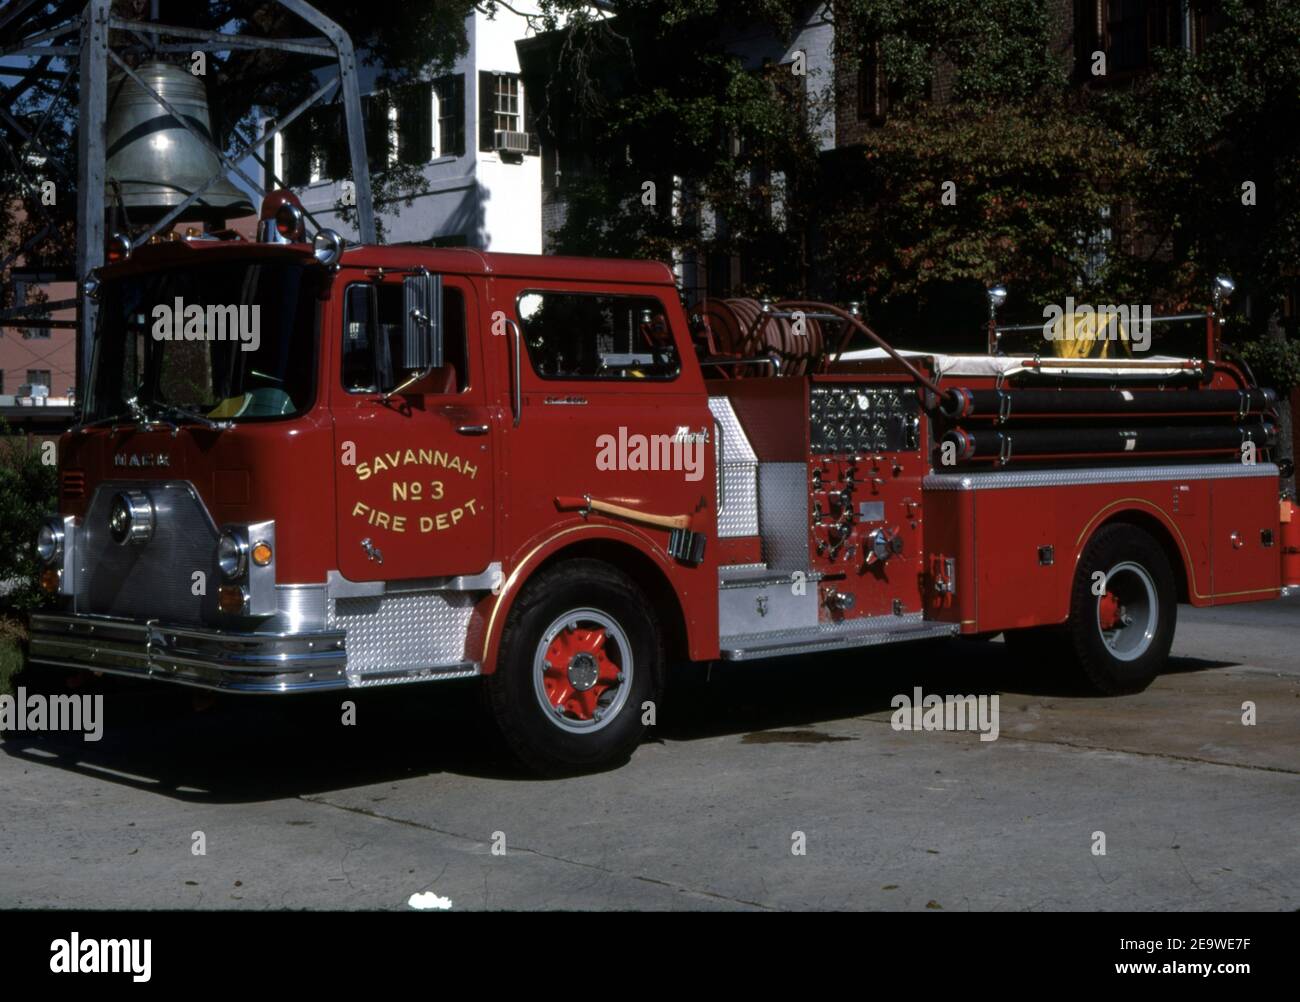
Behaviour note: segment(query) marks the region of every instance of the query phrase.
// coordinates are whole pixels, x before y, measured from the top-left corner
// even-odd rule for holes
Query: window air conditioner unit
[[[495,130],[495,150],[506,152],[524,154],[528,152],[530,145],[530,138],[528,132]]]

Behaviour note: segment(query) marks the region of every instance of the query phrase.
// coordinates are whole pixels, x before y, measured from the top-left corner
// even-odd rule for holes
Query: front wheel
[[[1148,687],[1165,665],[1172,644],[1177,614],[1177,596],[1174,576],[1163,550],[1149,534],[1131,526],[1119,524],[1103,527],[1088,544],[1081,557],[1072,592],[1070,620],[1067,627],[1072,655],[1087,682],[1099,693],[1110,695],[1138,692]]]
[[[512,608],[503,631],[497,670],[486,678],[489,705],[502,734],[523,765],[541,775],[561,775],[604,768],[625,761],[644,736],[647,705],[659,701],[662,684],[663,656],[660,627],[652,607],[636,584],[612,566],[595,560],[577,559],[550,567],[528,583]]]

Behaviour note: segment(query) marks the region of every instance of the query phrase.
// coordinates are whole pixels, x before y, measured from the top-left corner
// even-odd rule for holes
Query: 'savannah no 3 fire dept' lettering
[[[445,451],[436,449],[422,448],[414,449],[409,448],[376,455],[370,463],[361,462],[355,467],[358,480],[366,480],[373,474],[406,466],[421,465],[440,467],[459,472],[473,480],[478,474],[477,466],[455,455],[450,455]]]
[[[370,525],[400,533],[407,532],[408,522],[421,533],[436,531],[440,532],[454,527],[467,515],[478,515],[478,506],[475,499],[470,498],[460,505],[449,510],[429,515],[409,516],[392,514],[374,509],[362,502],[356,502],[353,508],[353,515],[364,519]]]
[[[42,584],[59,606],[32,616],[30,650],[34,664],[271,695],[480,676],[501,731],[526,765],[546,774],[600,768],[630,756],[653,719],[668,662],[805,655],[789,672],[818,671],[825,651],[855,648],[868,672],[876,645],[925,639],[1005,637],[1005,652],[1048,674],[1069,672],[1103,694],[1146,688],[1166,664],[1180,603],[1209,606],[1271,599],[1300,584],[1300,516],[1280,490],[1276,398],[1221,351],[1218,295],[1193,334],[1153,317],[1149,345],[1125,338],[1094,350],[1068,316],[1048,358],[990,318],[987,342],[963,354],[897,351],[849,309],[807,301],[710,300],[685,311],[669,267],[651,262],[556,258],[398,245],[347,247],[328,233],[312,247],[290,193],[273,193],[262,213],[283,240],[258,247],[235,237],[145,245],[101,270],[92,392],[60,448],[60,502],[37,537]],[[179,297],[196,306],[268,307],[284,319],[253,348],[229,341],[153,342],[140,325],[152,306]],[[598,462],[592,443],[677,441],[690,428],[691,462]],[[189,585],[197,571],[220,584],[195,595]],[[123,352],[144,342],[138,365]]]

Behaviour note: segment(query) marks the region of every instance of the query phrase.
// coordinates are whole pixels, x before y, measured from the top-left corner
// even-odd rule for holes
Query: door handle
[[[521,421],[522,413],[521,358],[522,354],[521,333],[519,326],[513,319],[508,317],[504,320],[511,332],[510,348],[511,388],[511,395],[513,426],[518,427]]]
[[[462,425],[455,427],[458,434],[469,436],[479,436],[487,434],[490,430],[489,424],[475,424],[473,425]]]

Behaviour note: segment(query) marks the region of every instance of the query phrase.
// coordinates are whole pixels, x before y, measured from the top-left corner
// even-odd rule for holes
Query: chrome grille
[[[181,624],[195,624],[214,619],[216,610],[216,593],[220,583],[214,562],[218,530],[191,484],[180,482],[129,482],[106,482],[97,487],[79,530],[76,608],[78,612],[122,616]],[[118,544],[109,533],[109,510],[119,490],[144,491],[154,508],[153,536],[143,545]],[[193,572],[202,571],[206,576],[206,596],[192,594]]]

